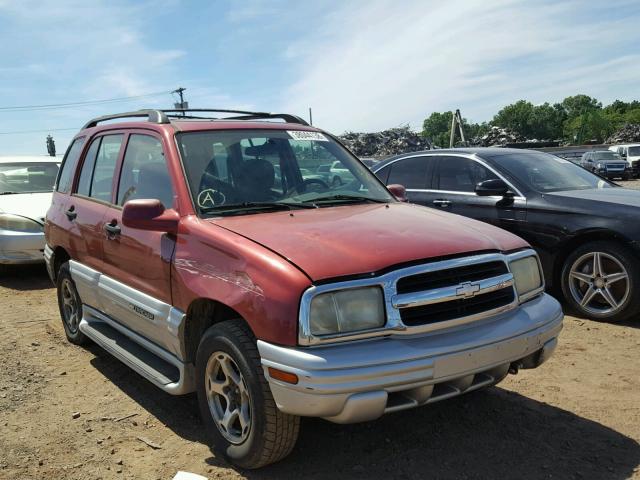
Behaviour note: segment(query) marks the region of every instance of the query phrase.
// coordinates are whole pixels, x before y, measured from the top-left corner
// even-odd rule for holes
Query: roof
[[[5,163],[40,163],[45,162],[60,163],[63,159],[60,157],[52,157],[48,155],[43,155],[39,156],[35,155],[17,155],[13,156],[0,156],[0,164]]]

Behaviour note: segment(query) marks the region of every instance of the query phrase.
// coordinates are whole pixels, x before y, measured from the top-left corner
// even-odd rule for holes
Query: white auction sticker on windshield
[[[327,142],[330,140],[320,132],[310,131],[287,131],[290,137],[296,140],[304,140],[323,141]]]

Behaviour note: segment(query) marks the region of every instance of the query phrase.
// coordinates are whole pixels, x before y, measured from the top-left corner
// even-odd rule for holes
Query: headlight
[[[385,310],[382,290],[378,287],[365,287],[329,292],[315,296],[311,301],[309,313],[309,324],[310,332],[314,335],[329,335],[383,327],[385,323]]]
[[[596,166],[599,169],[603,169],[604,167],[605,166],[601,163],[597,163]]]
[[[38,223],[31,219],[16,215],[6,214],[0,214],[0,229],[28,233],[38,233],[43,231],[42,226]]]
[[[542,275],[537,257],[533,256],[528,256],[510,262],[510,269],[514,277],[514,281],[517,293],[521,302],[527,300],[532,295],[538,292],[543,286]]]

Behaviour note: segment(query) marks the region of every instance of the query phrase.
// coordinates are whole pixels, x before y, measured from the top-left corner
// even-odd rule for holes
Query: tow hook
[[[519,370],[519,369],[523,367],[522,361],[517,361],[510,364],[508,373],[510,374],[514,374],[514,375],[518,374]]]

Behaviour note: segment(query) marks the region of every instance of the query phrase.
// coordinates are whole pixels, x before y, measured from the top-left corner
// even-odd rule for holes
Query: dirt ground
[[[0,479],[170,479],[181,469],[212,478],[365,478],[369,479],[468,478],[640,479],[640,319],[628,325],[603,324],[567,316],[556,355],[541,368],[509,377],[500,386],[427,407],[386,416],[373,423],[342,426],[315,419],[304,419],[298,444],[291,456],[280,463],[255,472],[235,470],[207,447],[194,396],[175,397],[165,394],[96,346],[79,348],[65,342],[54,293],[43,266],[13,268],[0,274],[0,383]],[[638,189],[640,181],[628,184]]]

